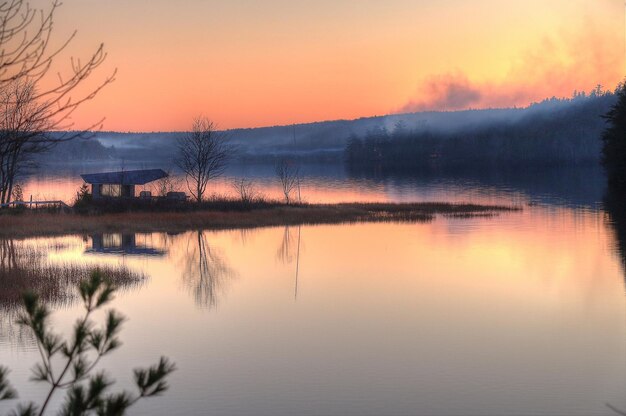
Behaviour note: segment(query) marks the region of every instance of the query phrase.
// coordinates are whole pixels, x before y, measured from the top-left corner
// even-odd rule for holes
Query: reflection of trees
[[[281,243],[277,251],[276,256],[280,262],[284,264],[290,264],[293,260],[293,254],[295,250],[294,246],[295,240],[292,235],[291,230],[289,226],[285,226]]]
[[[0,272],[17,268],[17,259],[14,240],[0,240]]]
[[[16,287],[21,288],[20,282],[15,280],[20,274],[20,269],[23,265],[24,261],[18,257],[18,248],[15,240],[0,240],[0,340],[10,341],[19,345],[29,345],[34,342],[34,338],[30,332],[15,324],[18,315],[20,303],[19,304],[21,291],[16,291]]]
[[[288,264],[292,263],[295,256],[296,263],[294,273],[294,297],[297,297],[300,254],[301,240],[301,226],[298,226],[297,232],[297,236],[293,237],[289,226],[285,226],[282,241],[276,255],[279,260],[284,264]]]
[[[251,240],[254,235],[259,231],[255,230],[257,229],[243,228],[239,230],[239,239],[244,246],[248,244]]]
[[[197,231],[196,238],[190,237],[188,243],[186,254],[184,258],[184,262],[183,279],[185,283],[191,290],[197,305],[210,308],[217,304],[218,294],[224,287],[226,280],[234,274],[227,262],[208,242],[204,231]]]
[[[0,304],[4,310],[18,308],[21,303],[21,294],[27,290],[36,290],[48,301],[59,304],[65,302],[61,295],[61,287],[66,279],[54,279],[44,275],[38,276],[43,273],[45,250],[41,250],[21,244],[14,240],[0,240]]]
[[[618,188],[614,185],[610,184],[604,199],[604,206],[607,216],[608,222],[614,232],[615,242],[615,250],[619,256],[622,267],[622,271],[626,274],[626,189]],[[607,407],[612,410],[615,414],[626,416],[626,411],[607,403]]]
[[[613,186],[610,186],[604,199],[604,207],[608,217],[608,221],[614,233],[615,239],[615,248],[617,253],[619,254],[623,269],[626,273],[626,190],[622,189],[617,189]]]

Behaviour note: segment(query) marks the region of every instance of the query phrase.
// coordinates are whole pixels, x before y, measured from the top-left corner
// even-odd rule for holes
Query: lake
[[[121,335],[124,345],[101,363],[122,388],[131,386],[131,368],[153,364],[161,354],[170,357],[178,366],[165,396],[139,403],[130,414],[253,415],[615,415],[605,404],[626,410],[626,303],[623,263],[612,219],[602,206],[604,179],[599,169],[476,174],[460,177],[389,177],[353,175],[340,166],[304,165],[301,194],[309,202],[366,201],[456,201],[517,204],[524,210],[487,218],[437,218],[431,222],[415,224],[390,223],[289,227],[168,234],[110,234],[36,238],[12,242],[17,252],[36,250],[46,263],[124,267],[145,277],[138,283],[122,287],[112,306],[128,318]],[[0,363],[11,368],[10,378],[24,400],[41,400],[43,388],[27,380],[38,354],[30,336],[12,324],[16,305],[6,303],[0,321]],[[82,181],[75,177],[85,166],[53,172],[42,172],[24,181],[25,194],[43,195],[46,191],[68,201]],[[279,190],[271,166],[234,166],[213,188],[216,193],[228,193],[230,180],[242,177],[252,178],[264,194],[278,198]],[[67,332],[80,313],[80,307],[63,295],[54,301],[54,325]],[[0,404],[0,413],[6,413],[16,401]]]
[[[301,176],[301,195],[303,202],[318,203],[395,201],[400,202],[441,200],[451,202],[534,204],[551,204],[573,206],[599,207],[605,191],[605,180],[602,170],[598,167],[551,169],[476,170],[461,173],[423,175],[384,175],[376,172],[368,174],[350,172],[341,164],[301,163],[300,168]],[[106,162],[44,166],[18,181],[22,188],[25,200],[62,200],[70,204],[75,200],[77,192],[82,184],[81,174],[137,169],[161,168],[172,173],[176,189],[189,193],[183,176],[172,167],[159,162]],[[272,163],[236,163],[229,165],[223,177],[212,180],[206,195],[235,196],[233,182],[243,178],[250,180],[261,195],[267,198],[282,199],[281,188]],[[136,187],[136,194],[145,189],[156,195],[158,191],[154,183]]]

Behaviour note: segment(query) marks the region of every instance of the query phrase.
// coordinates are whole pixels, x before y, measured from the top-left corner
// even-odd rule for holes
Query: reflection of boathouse
[[[151,246],[147,241],[146,235],[130,234],[114,233],[106,234],[103,233],[91,235],[91,247],[86,250],[85,253],[100,254],[123,255],[150,256],[163,256],[166,252]]]

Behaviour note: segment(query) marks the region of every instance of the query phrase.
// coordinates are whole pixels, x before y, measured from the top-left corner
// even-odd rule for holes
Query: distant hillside
[[[400,122],[394,129],[373,129],[361,136],[353,135],[346,146],[345,159],[351,169],[373,169],[389,171],[445,169],[510,168],[535,166],[594,165],[599,164],[601,145],[600,137],[605,125],[604,116],[616,100],[615,94],[608,92],[594,93],[587,95],[580,95],[570,99],[550,99],[524,109],[514,111],[511,116],[487,121],[442,129],[408,127]]]
[[[94,138],[77,138],[72,140],[62,141],[56,144],[50,151],[42,153],[35,154],[35,160],[38,162],[55,162],[59,163],[78,162],[76,161],[85,162],[96,161],[117,160],[119,156],[117,151],[113,146],[107,147]]]
[[[343,160],[346,146],[360,139],[369,150],[361,154],[350,152],[346,154],[353,164],[366,164],[399,158],[408,163],[411,159],[404,153],[417,142],[426,140],[447,141],[443,147],[470,146],[453,157],[492,151],[494,147],[510,146],[522,142],[531,147],[539,145],[535,150],[541,154],[553,142],[555,149],[564,149],[563,144],[569,143],[579,150],[584,148],[586,153],[580,157],[587,159],[592,155],[597,158],[599,144],[596,139],[604,127],[601,117],[614,101],[613,93],[578,94],[572,99],[552,99],[524,108],[473,110],[449,112],[425,112],[371,117],[352,120],[341,120],[282,126],[228,130],[229,137],[237,149],[237,158],[243,160],[272,159],[284,155],[315,160]],[[176,142],[185,132],[130,133],[98,132],[90,139],[63,143],[44,156],[44,160],[62,161],[123,159],[135,161],[171,161],[176,149]],[[509,149],[512,157],[518,154],[515,145]],[[372,137],[377,136],[382,147],[373,144]],[[410,152],[415,158],[415,148]],[[403,141],[395,140],[403,135]]]

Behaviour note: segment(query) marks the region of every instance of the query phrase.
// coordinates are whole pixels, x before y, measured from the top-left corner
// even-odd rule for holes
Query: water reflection
[[[372,183],[385,184],[391,200],[405,199],[410,195],[425,197],[445,195],[445,201],[455,201],[459,198],[466,200],[486,201],[504,197],[516,204],[526,201],[531,204],[545,204],[566,206],[599,208],[606,188],[606,179],[602,167],[594,166],[539,168],[521,170],[517,169],[473,168],[469,170],[462,170],[427,172],[400,172],[386,173],[374,170],[348,169],[348,178],[362,180]]]
[[[0,271],[4,272],[9,270],[16,269],[18,265],[17,251],[15,247],[15,240],[0,240]]]
[[[615,251],[620,257],[623,270],[626,274],[626,190],[622,189],[609,188],[604,199],[604,207],[608,218],[608,222],[612,228],[615,239]]]
[[[279,261],[284,264],[291,264],[295,258],[294,281],[294,299],[297,299],[298,291],[298,280],[300,260],[301,242],[301,224],[297,228],[297,235],[293,237],[290,226],[285,226],[284,229],[281,243],[277,251],[276,256]]]
[[[105,365],[113,375],[122,374],[149,355],[164,353],[176,359],[181,369],[169,395],[142,408],[140,414],[205,414],[208,407],[221,409],[218,414],[262,415],[323,414],[501,414],[574,415],[607,414],[606,402],[625,409],[626,327],[623,273],[608,246],[613,237],[600,212],[539,207],[493,218],[441,218],[423,224],[364,224],[267,228],[242,233],[238,230],[135,236],[135,244],[164,251],[164,256],[91,255],[84,250],[93,247],[92,238],[32,239],[12,244],[28,247],[66,245],[48,256],[48,260],[83,262],[87,265],[125,264],[128,268],[144,270],[151,278],[140,290],[119,293],[114,306],[129,318],[122,351]],[[14,345],[19,334],[4,332],[10,346],[0,340],[0,362],[13,368],[12,379],[19,391],[25,391],[36,352]],[[60,308],[54,315],[60,326],[70,327],[76,315]],[[298,265],[306,273],[297,302],[293,301]],[[15,263],[10,252],[5,255],[5,263]]]
[[[184,285],[191,293],[196,304],[204,308],[211,308],[217,305],[219,295],[224,289],[226,283],[235,273],[217,247],[209,243],[208,232],[202,231],[174,234],[101,233],[89,235],[89,245],[83,250],[86,255],[108,255],[122,258],[127,257],[145,261],[151,258],[162,258],[166,261],[171,261],[175,262]],[[242,230],[239,233],[242,244],[246,242],[251,232]],[[170,247],[175,249],[170,253]]]
[[[21,295],[24,291],[33,290],[40,294],[44,301],[55,306],[65,306],[75,299],[74,286],[87,275],[94,266],[72,260],[51,261],[49,256],[68,250],[56,243],[54,239],[41,243],[10,239],[1,239],[0,244],[0,307],[15,308],[21,304]],[[131,270],[121,265],[103,265],[99,266],[111,281],[122,289],[129,288],[135,286],[144,280],[143,274]]]
[[[376,202],[399,201],[438,200],[484,203],[510,203],[522,206],[525,202],[566,206],[582,206],[598,208],[606,188],[604,174],[600,166],[550,169],[510,170],[478,169],[463,172],[409,173],[382,174],[375,172],[356,172],[345,168],[343,164],[303,163],[301,167],[302,179],[302,197],[308,202],[331,203],[335,202],[366,201]],[[65,166],[43,167],[37,174],[23,178],[24,193],[27,198],[31,195],[36,199],[60,199],[70,203],[75,197],[76,191],[82,183],[79,174],[86,171],[120,170],[120,165]],[[265,197],[281,199],[281,189],[276,177],[273,163],[252,165],[233,163],[228,169],[224,177],[216,179],[211,186],[214,193],[222,195],[232,195],[232,182],[243,178],[253,181]],[[127,169],[146,168],[140,163],[126,165]],[[157,191],[148,187],[144,190]]]
[[[254,230],[248,228],[244,228],[244,229],[239,230],[239,239],[244,246],[247,244],[254,232]]]
[[[186,249],[183,257],[182,266],[182,278],[185,285],[191,292],[197,305],[203,307],[211,308],[217,305],[219,295],[225,288],[226,282],[235,275],[233,270],[228,263],[226,259],[219,251],[216,247],[212,247],[208,241],[207,232],[203,231],[197,231],[186,235],[187,239]]]
[[[626,189],[621,189],[614,186],[609,186],[604,199],[604,207],[607,217],[608,223],[613,232],[614,238],[614,251],[619,256],[622,272],[626,281]],[[608,408],[618,415],[626,416],[626,407],[618,408],[611,403],[607,403]]]
[[[124,353],[106,364],[113,373],[122,373],[149,354],[168,353],[182,368],[169,396],[142,409],[143,414],[205,414],[208,407],[220,414],[260,415],[325,414],[412,414],[571,415],[610,414],[605,402],[626,410],[626,330],[624,284],[626,249],[626,205],[617,192],[607,193],[604,211],[598,209],[604,190],[594,187],[595,179],[575,175],[569,179],[549,181],[555,188],[547,191],[526,180],[514,186],[502,179],[467,179],[468,183],[388,178],[341,178],[338,185],[354,190],[340,197],[447,200],[515,201],[538,202],[518,213],[490,218],[440,218],[424,224],[361,224],[166,234],[91,236],[83,243],[79,237],[55,240],[35,239],[11,244],[26,247],[50,246],[56,262],[82,262],[87,265],[121,264],[148,273],[151,279],[140,290],[121,293],[115,307],[129,317]],[[34,351],[6,347],[0,338],[0,361],[12,367],[18,389],[28,385],[30,362],[36,358]],[[0,264],[7,268],[24,265],[14,251],[0,251]],[[56,311],[60,323],[71,325],[75,314]],[[8,327],[2,336],[13,341],[20,336]],[[325,188],[316,196],[332,199],[337,195]],[[159,251],[159,255],[149,255],[144,249]],[[308,276],[298,282],[299,272]]]
[[[2,239],[0,243],[0,307],[8,309],[14,309],[18,307],[21,301],[21,294],[27,290],[36,290],[48,302],[58,305],[64,305],[68,300],[69,296],[66,289],[69,282],[73,280],[73,271],[69,267],[61,269],[46,263],[47,247],[35,247],[27,245],[20,241],[11,239]],[[56,274],[63,274],[62,278]]]
[[[152,246],[146,235],[140,235],[132,233],[112,233],[108,234],[102,233],[90,235],[91,242],[91,246],[85,250],[85,253],[90,254],[130,255],[133,256],[162,256],[166,254],[166,250],[160,249]],[[149,233],[147,236],[151,236]]]
[[[20,345],[31,345],[33,340],[29,331],[14,324],[22,305],[22,294],[27,291],[36,291],[47,304],[56,309],[65,309],[73,305],[78,298],[76,285],[90,273],[94,266],[70,259],[54,261],[50,258],[54,256],[60,256],[77,248],[61,239],[30,240],[1,239],[0,244],[0,343],[10,343]],[[141,272],[134,271],[122,265],[97,265],[111,281],[123,291],[137,287],[145,282],[145,275]]]

